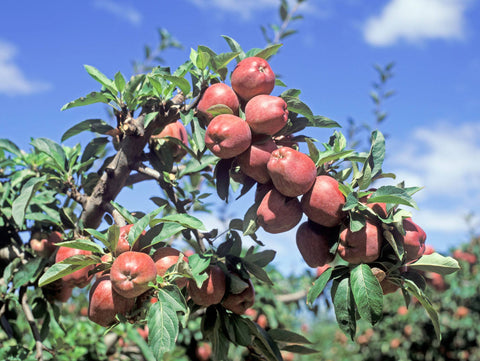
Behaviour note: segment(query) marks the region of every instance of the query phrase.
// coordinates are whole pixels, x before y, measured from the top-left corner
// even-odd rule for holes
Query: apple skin
[[[53,231],[47,235],[41,232],[34,232],[29,242],[32,249],[35,253],[41,257],[48,258],[54,253],[57,248],[56,243],[61,242],[63,237],[61,233],[57,231]]]
[[[411,262],[416,260],[422,256],[425,252],[425,248],[426,234],[420,226],[413,222],[411,218],[405,218],[403,221],[403,227],[406,233],[402,236],[405,255],[405,262]]]
[[[212,349],[209,343],[203,342],[199,344],[198,344],[196,349],[195,351],[195,355],[198,359],[200,361],[209,361],[212,354]]]
[[[96,265],[89,265],[70,274],[63,277],[62,278],[66,285],[73,287],[77,287],[82,288],[86,287],[90,282],[90,281],[93,276],[94,275],[88,276],[89,271],[94,269]],[[55,262],[58,263],[68,258],[73,256],[84,255],[92,255],[91,251],[82,250],[76,249],[60,246],[57,251],[55,258]]]
[[[238,115],[239,111],[239,102],[238,98],[236,94],[231,87],[223,83],[216,83],[209,86],[205,91],[202,97],[197,106],[197,109],[202,116],[209,122],[215,117],[207,111],[212,106],[221,104],[225,105],[231,109],[234,115]]]
[[[360,198],[360,202],[364,203],[366,206],[373,210],[376,214],[382,218],[387,218],[387,214],[386,203],[382,203],[376,202],[372,203],[368,203],[368,199],[370,198],[373,193],[370,194],[364,197]],[[370,189],[371,191],[375,191],[377,189]]]
[[[269,137],[262,142],[261,143],[253,144],[245,151],[236,157],[237,162],[242,172],[256,181],[263,184],[268,183],[271,179],[270,175],[267,168],[267,164],[273,151],[278,148],[272,138]]]
[[[269,64],[265,59],[258,57],[247,57],[238,63],[232,73],[231,78],[231,85],[236,94],[243,100],[247,102],[256,95],[265,94],[269,94],[273,91],[275,84],[275,75]]]
[[[231,311],[236,314],[241,315],[245,313],[247,309],[253,306],[255,299],[255,292],[254,287],[250,279],[246,282],[248,283],[248,287],[239,294],[233,294],[231,293],[226,296],[222,302],[223,307]]]
[[[273,151],[267,164],[267,168],[275,188],[281,193],[289,197],[296,197],[305,194],[314,184],[316,177],[317,170],[314,161],[307,155],[294,149],[287,147],[282,147]]]
[[[348,227],[341,231],[339,237],[339,245],[337,251],[341,258],[348,262],[353,264],[366,263],[370,263],[379,258],[383,239],[380,231],[377,225],[368,220],[367,219],[365,226],[360,230],[356,232],[352,232]]]
[[[168,269],[177,263],[178,259],[180,255],[180,251],[174,248],[170,247],[162,247],[157,249],[152,256],[153,261],[154,260],[157,272],[157,276],[158,275],[163,277]],[[176,280],[177,286],[181,288],[185,287],[188,281],[187,278],[181,278]],[[188,262],[188,258],[184,256],[184,260]]]
[[[134,224],[127,224],[129,225],[121,226],[120,231],[119,238],[115,252],[115,257],[125,252],[130,251],[136,251],[138,252],[143,251],[147,254],[151,247],[148,247],[143,250],[140,248],[144,245],[141,245],[141,237],[147,233],[144,230],[141,235],[135,243],[131,250],[128,240],[128,235],[130,231]]]
[[[151,136],[150,142],[154,144],[157,139],[159,139],[166,137],[170,137],[175,138],[181,141],[185,146],[189,146],[187,130],[180,120],[175,121],[177,122],[170,123],[166,125],[160,133]],[[175,162],[180,162],[187,153],[185,149],[178,144],[171,142],[167,140],[167,142],[161,146],[167,146],[172,157]]]
[[[338,181],[332,177],[324,175],[317,176],[313,185],[309,191],[304,194],[301,200],[302,209],[309,219],[325,227],[332,227],[340,224],[346,215],[342,210],[345,203],[345,196],[340,192]]]
[[[149,282],[154,282],[156,279],[157,271],[154,260],[147,254],[142,252],[128,251],[119,255],[113,262],[110,272],[110,278],[112,282],[112,286],[117,293],[126,298],[133,298],[138,296],[150,289]]]
[[[296,233],[296,244],[304,260],[308,266],[312,268],[323,267],[334,259],[335,255],[329,251],[338,238],[338,227],[332,228],[323,227],[318,225],[314,227],[311,222],[307,221],[299,226]]]
[[[289,114],[286,102],[280,97],[262,94],[256,96],[249,100],[245,107],[245,119],[254,133],[273,135],[280,131],[287,123]]]
[[[109,275],[104,275],[104,276],[97,278],[90,291],[89,296],[88,318],[92,321],[104,327],[110,326],[116,322],[116,315],[119,314],[125,315],[132,310],[135,305],[135,299],[122,297],[113,288]]]
[[[300,221],[303,215],[300,203],[298,199],[294,197],[287,197],[282,194],[273,187],[265,196],[261,202],[257,210],[257,222],[266,232],[275,234],[285,232],[295,227]]]
[[[198,288],[194,280],[189,280],[187,287],[188,293],[195,304],[207,307],[211,305],[218,304],[222,301],[226,291],[226,277],[222,269],[218,266],[214,265],[209,265],[205,271],[208,275],[208,277],[204,282],[200,288]]]
[[[455,249],[452,254],[453,258],[457,259],[458,260],[462,260],[467,262],[472,265],[476,263],[477,263],[477,257],[473,254],[469,252],[463,251],[459,249]]]
[[[225,159],[232,158],[247,150],[251,144],[252,136],[250,128],[246,122],[241,118],[237,116],[229,114],[221,114],[212,119],[206,130],[205,137],[205,143],[207,148],[215,155],[220,158]]]

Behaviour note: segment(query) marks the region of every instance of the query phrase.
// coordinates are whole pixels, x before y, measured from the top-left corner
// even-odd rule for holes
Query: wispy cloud
[[[401,40],[411,43],[417,43],[424,40],[433,39],[463,39],[465,31],[465,11],[470,0],[391,0],[382,10],[380,15],[369,18],[364,25],[363,34],[366,42],[374,46],[389,46],[394,44]]]
[[[0,39],[0,93],[11,95],[23,95],[41,92],[50,89],[51,85],[45,82],[29,80],[20,68],[14,61],[18,51],[15,45]]]
[[[464,123],[440,122],[432,127],[422,127],[415,129],[409,137],[409,141],[393,142],[387,145],[390,158],[387,159],[389,169],[396,173],[398,181],[405,181],[407,186],[421,186],[425,187],[415,196],[421,210],[414,212],[414,217],[425,229],[437,233],[438,237],[451,238],[443,242],[449,242],[457,240],[466,234],[467,226],[465,216],[473,211],[477,213],[478,205],[480,201],[480,168],[477,163],[480,158],[480,140],[477,136],[480,132],[480,122]]]
[[[121,19],[126,21],[131,24],[136,26],[140,24],[142,20],[142,16],[140,12],[135,8],[131,5],[112,0],[95,0],[94,4],[97,8],[102,9]]]

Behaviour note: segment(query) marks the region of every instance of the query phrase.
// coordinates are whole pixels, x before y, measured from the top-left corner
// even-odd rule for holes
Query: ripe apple
[[[122,253],[129,251],[135,251],[139,252],[144,250],[140,249],[144,246],[141,241],[142,237],[146,234],[146,230],[142,232],[140,237],[134,245],[133,249],[131,249],[128,240],[128,235],[130,231],[134,224],[129,224],[121,227],[120,230],[119,238],[115,252],[116,257]],[[145,249],[145,253],[148,253],[150,247]]]
[[[340,224],[346,214],[342,210],[345,203],[345,197],[339,189],[339,184],[337,180],[330,176],[326,175],[317,176],[313,185],[309,191],[304,194],[301,200],[302,209],[309,219],[321,225],[328,227],[332,227]]]
[[[54,243],[50,242],[45,236],[40,235],[36,235],[31,238],[29,242],[32,249],[38,256],[46,258],[50,257],[50,256],[55,250],[57,248]]]
[[[236,314],[241,315],[245,313],[247,309],[253,306],[255,299],[255,292],[254,287],[250,279],[246,282],[248,283],[248,287],[241,292],[237,294],[230,293],[226,296],[222,302],[222,305],[227,309],[231,311]]]
[[[195,354],[199,361],[209,361],[212,354],[212,349],[209,343],[205,342],[201,342],[201,343],[197,345],[197,347],[195,351]]]
[[[257,57],[247,57],[238,63],[232,73],[231,78],[231,85],[236,94],[243,100],[247,102],[256,95],[265,94],[269,94],[272,92],[275,85],[275,75],[269,64],[265,59]]]
[[[188,293],[195,304],[207,307],[211,305],[218,304],[222,301],[226,291],[226,277],[222,269],[218,266],[214,265],[210,265],[206,270],[208,277],[199,289],[194,280],[189,280],[187,287]]]
[[[63,277],[62,278],[65,283],[66,284],[72,287],[76,287],[83,288],[89,284],[91,279],[93,275],[88,276],[89,271],[94,269],[96,265],[89,265],[70,274]],[[92,255],[91,251],[77,249],[60,246],[57,251],[55,258],[55,262],[58,263],[68,258],[73,256],[86,255]]]
[[[162,247],[157,249],[152,256],[153,261],[154,260],[157,272],[157,276],[158,275],[163,277],[168,269],[177,263],[180,253],[177,249],[170,247]],[[185,278],[176,279],[177,287],[182,288],[186,286],[188,280]],[[184,260],[188,262],[188,258],[184,256]]]
[[[382,218],[386,218],[387,214],[386,203],[380,203],[376,202],[372,203],[368,203],[368,199],[370,198],[373,193],[371,193],[364,197],[360,198],[360,201],[370,208],[378,215]],[[371,191],[375,191],[377,189],[370,189]]]
[[[132,298],[136,297],[150,289],[149,282],[155,282],[157,272],[154,260],[147,254],[142,252],[128,251],[119,255],[114,261],[111,268],[110,275],[113,288],[122,296],[128,298]]]
[[[425,250],[424,255],[429,255],[434,253],[435,251],[434,247],[429,244],[426,244],[425,246]]]
[[[377,225],[368,220],[367,220],[365,225],[360,231],[352,232],[348,227],[341,231],[339,238],[338,254],[346,261],[353,264],[366,263],[370,263],[376,260],[380,255],[383,237]]]
[[[267,164],[273,151],[278,148],[272,138],[268,137],[261,142],[256,144],[252,143],[248,149],[236,157],[237,162],[242,172],[252,178],[259,183],[268,183],[271,179],[267,169]]]
[[[453,251],[452,256],[456,259],[465,261],[472,265],[476,263],[477,263],[477,258],[474,254],[460,250],[461,249],[457,249]]]
[[[249,100],[245,107],[245,119],[254,133],[273,135],[280,131],[287,123],[289,114],[286,102],[281,97],[262,94],[256,96]]]
[[[104,276],[97,278],[90,291],[89,297],[88,318],[92,321],[104,327],[110,326],[116,322],[116,315],[119,314],[125,315],[132,310],[135,305],[135,299],[123,297],[114,290],[109,275],[104,275]]]
[[[165,137],[170,137],[175,138],[181,141],[185,146],[189,147],[188,135],[185,127],[180,120],[175,121],[177,122],[170,123],[166,125],[160,133],[151,136],[151,142],[155,143],[156,141]],[[180,162],[187,153],[187,151],[180,145],[170,141],[166,140],[166,143],[161,146],[167,147],[172,157],[175,162]]]
[[[338,237],[338,228],[329,228],[318,225],[316,226],[307,220],[299,226],[296,233],[296,244],[304,260],[310,268],[314,268],[323,266],[334,260],[335,254],[330,253],[330,249],[336,241]]]
[[[405,218],[403,221],[403,227],[405,231],[405,235],[402,235],[402,237],[405,255],[405,262],[410,262],[418,259],[424,254],[425,250],[425,246],[426,234],[420,226],[413,222],[411,218]]]
[[[257,318],[256,322],[261,328],[266,329],[266,328],[268,325],[268,319],[266,315],[262,313]]]
[[[328,268],[331,268],[331,265],[327,264],[325,264],[325,265],[317,267],[316,268],[316,276],[317,278],[321,276]]]
[[[206,130],[205,137],[205,143],[207,148],[215,155],[224,159],[235,157],[248,149],[251,144],[252,137],[250,128],[246,122],[241,118],[237,116],[229,114],[221,114],[212,119]]]
[[[300,221],[303,215],[300,203],[298,199],[294,197],[287,197],[282,194],[273,187],[265,196],[261,202],[257,210],[257,222],[266,232],[273,233],[280,233],[285,232],[295,227]]]
[[[275,188],[281,193],[289,197],[296,197],[305,194],[311,188],[315,181],[317,171],[315,164],[309,156],[297,150],[287,147],[282,147],[273,151],[267,164],[267,168]]]
[[[223,83],[216,83],[209,86],[205,91],[202,97],[197,106],[197,109],[202,116],[209,122],[215,117],[211,114],[207,110],[213,106],[222,104],[230,108],[234,115],[238,115],[239,111],[239,102],[238,98],[236,94],[231,87]]]

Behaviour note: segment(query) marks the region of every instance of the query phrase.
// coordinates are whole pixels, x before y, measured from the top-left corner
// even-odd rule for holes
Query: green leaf
[[[114,209],[118,211],[127,222],[127,223],[132,224],[136,222],[137,220],[137,218],[130,213],[127,209],[114,201],[110,201],[110,203],[114,208]]]
[[[205,230],[206,229],[202,221],[195,217],[188,214],[171,214],[159,219],[154,220],[152,224],[157,224],[161,222],[172,222],[180,224],[186,228],[193,229]]]
[[[223,200],[228,203],[229,190],[230,182],[230,169],[233,161],[233,157],[228,159],[220,159],[216,165],[214,172],[216,183],[216,188],[219,198]]]
[[[34,282],[34,281],[42,271],[45,265],[46,261],[43,257],[37,257],[24,264],[21,264],[18,269],[14,274],[13,279],[13,287],[18,288],[30,282]]]
[[[261,267],[254,263],[244,260],[244,264],[246,269],[259,280],[266,283],[267,284],[273,286],[273,283],[269,277],[267,272]]]
[[[175,347],[176,340],[178,336],[179,328],[179,323],[176,310],[174,306],[168,302],[162,302],[158,301],[149,308],[147,318],[147,323],[149,330],[148,339],[148,343],[156,359],[159,360],[163,359],[163,355],[168,352],[172,351]]]
[[[315,118],[310,108],[296,97],[289,96],[285,96],[281,98],[283,98],[287,104],[287,108],[288,110],[302,115],[308,119],[309,121]]]
[[[75,125],[66,131],[62,136],[61,140],[62,142],[73,136],[78,134],[84,131],[88,131],[101,134],[106,134],[110,131],[114,129],[111,125],[100,119],[88,119]]]
[[[253,235],[259,227],[257,223],[257,211],[260,204],[260,202],[256,202],[248,209],[244,216],[243,223],[243,233],[245,236],[249,235]]]
[[[225,67],[234,59],[239,55],[242,53],[240,51],[236,51],[234,52],[223,53],[216,55],[213,59],[213,61],[215,65],[215,71],[217,71]]]
[[[431,302],[420,288],[413,281],[408,279],[404,279],[404,285],[408,292],[417,298],[427,312],[433,324],[437,339],[439,341],[441,340],[441,336],[440,325],[438,315]]]
[[[317,350],[307,347],[300,345],[287,345],[281,348],[283,349],[281,350],[285,351],[299,354],[304,355],[312,354],[322,352],[318,350]]]
[[[0,149],[3,149],[16,156],[19,157],[21,156],[21,152],[19,148],[11,141],[8,139],[3,138],[1,139],[0,140]]]
[[[137,104],[136,94],[140,85],[145,81],[146,75],[144,74],[138,74],[136,75],[131,77],[131,79],[127,83],[125,89],[124,95],[124,99],[127,104],[128,108],[132,109],[136,109],[135,108]]]
[[[157,361],[157,360],[153,354],[147,343],[135,328],[133,328],[129,327],[128,329],[127,327],[127,339],[130,340],[137,345],[140,350],[146,361]]]
[[[102,243],[114,254],[116,251],[118,244],[120,232],[120,228],[118,225],[114,224],[108,228],[106,236],[103,240],[102,238]]]
[[[415,208],[418,208],[416,203],[408,192],[407,190],[394,186],[389,185],[380,187],[374,192],[373,192],[368,201],[370,203],[376,203],[374,202],[383,203],[401,204]]]
[[[313,344],[307,338],[300,334],[284,329],[280,329],[276,328],[278,329],[271,329],[267,332],[273,340],[277,342],[281,342],[301,344]]]
[[[373,325],[381,319],[383,310],[383,294],[382,289],[377,279],[373,274],[370,267],[366,264],[360,264],[351,270],[350,282],[353,295],[360,317],[367,321]]]
[[[202,288],[201,287],[204,281],[208,278],[208,274],[204,272],[210,264],[211,257],[206,257],[202,255],[195,253],[188,258],[192,274],[198,288]]]
[[[89,228],[85,228],[84,231],[91,235],[105,244],[105,243],[107,240],[107,235],[98,231],[94,229]]]
[[[353,340],[356,332],[356,327],[355,306],[352,293],[350,286],[349,277],[343,277],[340,279],[334,279],[332,286],[331,295],[334,306],[336,319],[340,329]]]
[[[84,96],[72,101],[64,105],[61,109],[61,111],[62,111],[75,107],[88,105],[98,103],[109,103],[109,97],[105,96],[103,92],[92,92]]]
[[[276,251],[272,250],[265,250],[263,251],[249,254],[244,257],[245,260],[249,262],[253,263],[260,267],[264,267],[268,265],[271,261],[272,262],[275,257],[276,253]]]
[[[164,77],[165,79],[170,81],[171,82],[182,91],[183,94],[185,95],[189,94],[191,90],[191,86],[189,82],[185,78],[177,76],[169,75],[165,75]]]
[[[306,299],[307,304],[312,305],[314,301],[318,298],[323,291],[330,279],[333,269],[332,267],[329,267],[320,275],[309,290],[307,294],[307,301]]]
[[[279,49],[283,44],[275,44],[271,45],[262,50],[254,55],[257,57],[263,58],[263,59],[267,60],[272,56],[277,53]]]
[[[65,153],[63,149],[60,145],[53,141],[47,138],[37,138],[32,140],[31,144],[39,151],[46,154],[53,160],[56,165],[58,170],[63,171],[65,170],[66,157]]]
[[[341,128],[341,125],[335,121],[327,117],[323,116],[314,116],[313,118],[309,120],[308,126],[322,128]]]
[[[428,255],[424,255],[414,263],[409,264],[409,268],[410,268],[427,272],[434,272],[443,275],[451,274],[459,270],[460,268],[458,261],[451,257],[446,257],[435,252]]]
[[[125,91],[126,81],[121,72],[117,72],[114,77],[114,79],[115,85],[118,91],[118,92],[123,93],[124,89]]]
[[[97,69],[95,67],[88,65],[84,65],[84,67],[89,74],[93,78],[104,86],[114,95],[118,92],[114,82],[111,80],[105,75]]]
[[[101,262],[101,258],[96,256],[82,255],[76,255],[68,258],[61,262],[53,264],[41,277],[39,281],[39,287],[42,287],[61,278],[74,272],[90,265],[97,264]]]
[[[101,155],[107,144],[109,144],[109,139],[106,137],[96,137],[91,140],[86,146],[82,155],[81,159],[81,163],[84,163],[89,161],[90,159],[95,158],[99,158]]]
[[[239,53],[237,60],[239,61],[245,58],[245,53],[241,47],[239,43],[229,36],[223,35],[222,36],[226,41],[232,51],[232,52],[236,52]]]
[[[77,249],[89,251],[96,253],[103,253],[103,248],[90,240],[82,239],[77,239],[77,240],[61,242],[57,245],[64,247]]]
[[[32,178],[27,181],[23,186],[21,190],[20,195],[13,201],[12,206],[12,216],[16,224],[22,229],[25,218],[25,214],[28,206],[32,198],[35,194],[37,190],[41,187],[46,180],[46,175],[38,178]]]

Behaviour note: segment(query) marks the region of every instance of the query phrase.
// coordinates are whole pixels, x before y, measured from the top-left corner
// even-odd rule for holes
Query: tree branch
[[[277,295],[276,298],[279,302],[286,303],[290,303],[298,301],[306,297],[308,292],[305,290],[301,290],[296,292],[288,294]]]
[[[35,348],[36,350],[35,357],[37,361],[43,361],[43,350],[44,348],[39,331],[35,322],[34,317],[29,305],[27,296],[26,287],[21,287],[20,292],[21,306],[29,325],[35,340]]]

